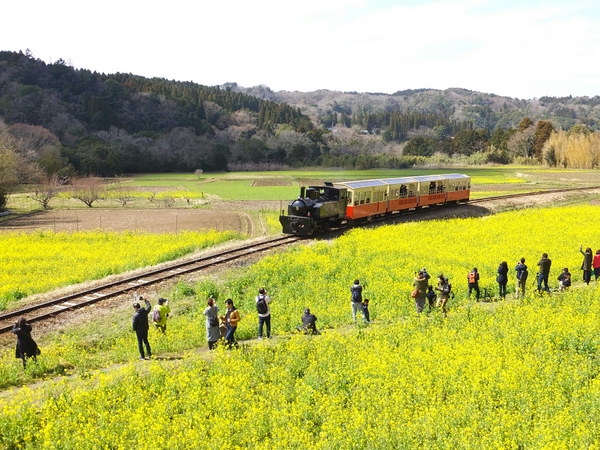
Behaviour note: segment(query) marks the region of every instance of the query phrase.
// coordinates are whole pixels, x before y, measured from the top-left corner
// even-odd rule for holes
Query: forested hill
[[[106,75],[70,67],[62,60],[48,64],[27,54],[0,51],[0,117],[17,137],[24,134],[54,135],[60,142],[62,163],[70,164],[77,172],[110,175],[127,172],[226,170],[228,161],[254,161],[257,152],[263,159],[283,162],[288,156],[281,148],[267,149],[265,142],[276,130],[285,129],[299,135],[307,147],[319,147],[321,135],[306,115],[288,105],[217,87],[208,87],[189,82],[181,82],[123,74]]]
[[[570,164],[565,158],[559,160],[560,148],[555,146],[544,154],[544,146],[553,132],[572,130],[584,134],[600,129],[600,97],[572,97],[523,100],[460,89],[435,90],[423,89],[399,91],[393,94],[321,91],[309,92],[275,92],[264,86],[245,88],[233,83],[210,87],[192,83],[117,73],[108,75],[71,67],[62,60],[47,64],[29,53],[0,51],[0,149],[5,148],[49,174],[91,174],[104,176],[141,172],[277,169],[288,166],[316,166],[353,168],[404,167],[427,162],[423,158],[440,156],[442,163],[460,161],[470,164],[519,162],[526,163]]]
[[[474,128],[485,128],[492,131],[496,128],[516,128],[523,118],[528,117],[535,121],[540,120],[551,121],[556,129],[568,129],[577,124],[582,124],[594,130],[600,129],[600,96],[588,97],[551,97],[547,96],[528,100],[483,93],[461,88],[452,88],[444,90],[428,89],[418,89],[398,91],[392,94],[345,92],[326,90],[307,92],[273,91],[266,86],[241,87],[234,83],[227,83],[227,88],[277,102],[283,102],[301,109],[303,113],[320,118],[323,123],[330,124],[343,116],[351,119],[356,116],[396,112],[418,114],[434,114],[458,122],[470,122]]]

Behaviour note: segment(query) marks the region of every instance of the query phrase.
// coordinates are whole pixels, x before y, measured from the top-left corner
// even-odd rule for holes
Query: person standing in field
[[[220,338],[219,324],[218,311],[218,306],[213,298],[209,297],[207,300],[207,306],[202,314],[206,317],[205,323],[208,346],[209,350],[215,349],[217,343]]]
[[[359,279],[356,279],[350,289],[351,293],[351,303],[353,320],[356,325],[356,316],[359,311],[363,315],[363,319],[366,320],[362,311],[362,294],[363,288],[360,284]]]
[[[437,307],[441,308],[445,318],[447,316],[447,311],[446,306],[448,301],[450,297],[451,286],[449,283],[447,277],[446,279],[442,273],[438,277],[438,284],[435,290],[439,291],[437,302]]]
[[[428,311],[430,312],[434,309],[436,302],[437,295],[434,290],[434,288],[431,284],[427,286],[427,291],[426,296],[428,303]]]
[[[526,290],[526,283],[528,276],[527,264],[525,266],[525,259],[526,258],[522,257],[515,267],[517,281],[516,285],[515,298],[518,298],[520,292],[522,296],[525,296]]]
[[[480,297],[480,293],[479,282],[480,278],[478,270],[475,266],[467,275],[468,285],[468,298],[470,299],[472,291],[474,290],[476,294],[476,301],[479,301]]]
[[[591,276],[593,260],[593,256],[592,251],[590,247],[586,248],[585,252],[583,252],[582,244],[580,247],[580,252],[584,256],[581,268],[583,272],[583,279],[585,283],[589,285],[589,283],[591,280]]]
[[[134,314],[132,320],[132,327],[136,334],[138,343],[138,348],[141,360],[150,359],[152,355],[150,345],[148,339],[149,324],[148,320],[148,316],[151,310],[151,306],[150,302],[142,297],[138,300],[143,300],[145,304],[144,308],[141,307],[139,302],[135,302],[133,306],[136,312]],[[146,349],[147,355],[146,357],[144,353],[144,345]]]
[[[235,340],[235,332],[237,328],[238,323],[241,319],[239,312],[234,305],[233,300],[229,298],[226,300],[226,304],[227,312],[225,316],[221,316],[221,320],[225,322],[227,327],[227,333],[225,337],[225,340],[229,347],[236,345],[237,347],[237,343]]]
[[[549,293],[550,291],[548,284],[548,279],[550,271],[551,265],[551,261],[548,257],[548,253],[543,253],[541,258],[537,264],[539,272],[537,278],[538,292],[542,292],[542,282],[544,285],[544,290]]]
[[[426,297],[428,281],[424,275],[422,271],[419,271],[414,279],[413,283],[415,296],[415,305],[417,313],[421,313],[423,311],[426,301]]]
[[[153,313],[153,320],[158,318],[158,321],[155,321],[155,325],[156,329],[162,331],[162,333],[166,333],[166,328],[167,318],[171,311],[167,300],[162,297],[158,299],[158,305],[155,306],[155,313]],[[155,314],[157,310],[158,314]]]
[[[428,272],[426,268],[424,268],[420,271],[424,274],[422,275],[427,279],[428,283],[431,278],[431,276]]]
[[[497,272],[498,273],[497,280],[499,287],[499,295],[501,299],[505,299],[506,295],[508,279],[508,266],[506,261],[502,261],[499,266]]]
[[[368,298],[364,298],[361,304],[362,312],[363,316],[365,320],[365,323],[370,323],[369,301],[369,299]]]
[[[24,370],[26,367],[26,360],[31,357],[35,362],[37,361],[36,357],[41,353],[39,348],[31,336],[32,327],[27,322],[26,317],[21,316],[13,326],[12,333],[16,335],[17,339],[15,357],[21,359]]]
[[[266,332],[267,338],[271,338],[271,325],[270,304],[271,300],[267,292],[264,287],[261,287],[255,299],[258,316],[258,340],[262,339],[263,335],[263,327],[266,327]]]
[[[595,279],[596,282],[600,276],[600,249],[598,249],[595,254],[594,256],[592,266],[593,264],[593,268]]]

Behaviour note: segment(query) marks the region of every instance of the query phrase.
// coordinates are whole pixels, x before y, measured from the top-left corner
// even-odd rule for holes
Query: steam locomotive
[[[283,228],[283,233],[301,236],[308,236],[342,226],[352,226],[358,223],[386,217],[401,211],[452,203],[467,202],[470,198],[471,178],[464,174],[444,174],[409,177],[352,181],[336,183],[325,182],[323,186],[301,187],[299,197],[288,204],[287,214],[282,210],[279,220]]]

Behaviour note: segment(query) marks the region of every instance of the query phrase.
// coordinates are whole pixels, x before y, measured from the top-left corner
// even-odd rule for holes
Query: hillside
[[[367,169],[376,167],[399,168],[425,163],[421,158],[438,154],[452,162],[457,158],[483,155],[462,162],[479,163],[538,162],[543,161],[542,148],[552,131],[569,130],[575,125],[593,130],[600,129],[600,97],[516,99],[455,88],[442,91],[427,89],[400,91],[393,94],[321,91],[309,92],[275,92],[264,86],[244,88],[232,83],[211,87],[189,82],[144,77],[131,74],[102,74],[68,66],[61,58],[50,65],[26,53],[0,52],[0,145],[20,155],[21,160],[38,165],[48,174],[91,174],[105,176],[126,173],[281,169],[287,167],[319,166]],[[32,174],[37,172],[21,163],[15,172]],[[546,161],[559,164],[557,149]],[[23,182],[33,181],[33,176],[19,176]],[[11,186],[0,186],[0,190],[10,190]],[[0,177],[8,179],[4,171]]]
[[[453,120],[473,123],[473,128],[487,128],[491,130],[497,127],[505,128],[516,127],[525,116],[535,120],[551,120],[557,128],[568,129],[577,124],[585,124],[595,130],[600,129],[600,96],[588,97],[545,97],[527,100],[477,92],[459,88],[454,88],[443,90],[423,89],[399,91],[393,94],[345,92],[322,90],[307,93],[284,91],[275,92],[264,86],[243,88],[233,84],[228,84],[231,88],[243,93],[278,102],[283,102],[299,108],[305,114],[316,117],[327,116],[333,112],[350,114],[400,111],[404,113],[430,113],[446,116]]]

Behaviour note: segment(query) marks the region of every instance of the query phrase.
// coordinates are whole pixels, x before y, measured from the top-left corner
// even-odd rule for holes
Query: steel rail
[[[80,291],[58,298],[6,312],[0,315],[0,323],[15,317],[36,312],[49,307],[55,307],[52,311],[28,318],[29,323],[45,320],[64,312],[76,310],[103,300],[124,294],[134,289],[150,286],[171,278],[237,259],[241,257],[261,252],[297,241],[301,238],[294,236],[281,236],[276,238],[250,244],[209,255],[155,269],[123,279]],[[0,325],[0,333],[4,333],[12,330],[12,324],[8,325]]]

